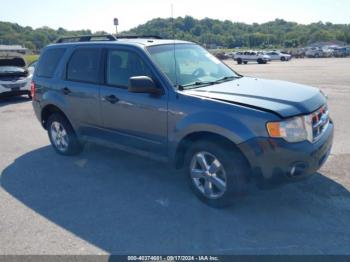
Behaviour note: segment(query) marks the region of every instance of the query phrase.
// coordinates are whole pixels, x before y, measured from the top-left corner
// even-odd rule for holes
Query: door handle
[[[71,93],[71,90],[68,88],[66,87],[62,89],[62,92],[66,95],[67,95]]]
[[[115,103],[119,102],[119,98],[118,98],[114,95],[108,95],[110,96],[105,96],[105,100],[111,103],[111,104],[115,104]]]

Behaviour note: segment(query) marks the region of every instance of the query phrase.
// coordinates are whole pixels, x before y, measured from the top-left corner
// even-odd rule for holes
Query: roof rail
[[[162,37],[155,35],[119,35],[118,34],[117,39],[162,39]]]
[[[60,38],[55,42],[58,43],[77,42],[81,42],[98,41],[116,41],[117,39],[114,35],[108,34],[104,34],[106,35],[86,35],[80,36],[64,37]]]

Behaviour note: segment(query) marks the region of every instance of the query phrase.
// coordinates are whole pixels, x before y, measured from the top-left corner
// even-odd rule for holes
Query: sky
[[[14,22],[24,26],[30,26],[34,28],[48,26],[54,29],[61,27],[70,30],[89,29],[94,32],[103,30],[110,33],[114,33],[113,18],[117,16],[120,24],[117,31],[122,31],[130,29],[157,17],[166,18],[171,17],[171,5],[173,5],[175,17],[189,15],[199,19],[207,17],[222,20],[230,20],[234,22],[261,23],[280,18],[290,21],[306,24],[319,21],[326,22],[350,24],[350,0],[344,0],[146,0],[31,0],[0,0],[0,21]]]

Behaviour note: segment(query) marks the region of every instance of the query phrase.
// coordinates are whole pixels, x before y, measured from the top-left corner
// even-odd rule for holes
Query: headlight
[[[270,136],[274,138],[282,138],[289,142],[293,143],[298,142],[304,141],[306,140],[312,142],[313,138],[312,123],[312,118],[311,114],[306,116],[303,116],[291,118],[284,121],[276,122],[271,122],[267,123],[267,130]]]

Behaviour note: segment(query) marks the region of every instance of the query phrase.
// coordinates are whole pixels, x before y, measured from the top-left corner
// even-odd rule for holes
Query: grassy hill
[[[249,48],[277,47],[294,47],[303,46],[311,42],[320,41],[338,40],[346,42],[350,44],[350,24],[315,23],[307,25],[298,24],[294,22],[289,22],[279,19],[267,23],[259,24],[253,24],[237,23],[229,21],[223,21],[207,18],[199,20],[189,16],[173,19],[165,19],[157,18],[121,34],[157,35],[167,38],[175,38],[197,42],[209,46],[221,46],[226,48],[245,47]],[[53,42],[59,37],[92,34],[90,30],[71,31],[61,28],[56,30],[46,27],[35,29],[28,26],[24,27],[14,23],[4,22],[0,22],[0,44],[18,44],[23,45],[32,50],[39,50],[46,45]]]
[[[262,47],[266,46],[293,47],[304,46],[311,42],[322,41],[338,40],[350,43],[350,24],[315,23],[307,25],[298,24],[294,22],[289,22],[279,19],[267,23],[259,24],[254,24],[236,23],[229,21],[223,21],[206,18],[201,20],[195,19],[187,15],[185,18],[167,19],[154,19],[127,32],[124,34],[152,34],[159,35],[166,38],[172,38],[174,34],[176,39],[183,39],[197,42],[202,44],[222,46],[227,48],[244,47]]]

